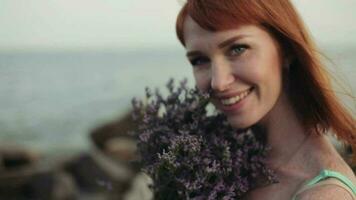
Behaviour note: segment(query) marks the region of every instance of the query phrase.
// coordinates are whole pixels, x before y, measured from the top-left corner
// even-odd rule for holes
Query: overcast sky
[[[174,30],[175,19],[183,0],[0,0],[0,50],[33,50],[83,49],[105,49],[128,48],[173,47],[178,45]],[[356,0],[293,0],[312,33],[319,43],[326,44],[356,44],[356,28],[355,24],[356,16]]]

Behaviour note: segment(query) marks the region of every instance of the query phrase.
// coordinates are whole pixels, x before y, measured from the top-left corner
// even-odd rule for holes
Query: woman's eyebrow
[[[236,41],[237,40],[239,40],[246,37],[250,37],[250,35],[240,34],[242,35],[238,35],[228,39],[222,42],[218,45],[219,48],[223,48]]]
[[[246,37],[250,37],[250,35],[242,34],[240,35],[238,35],[230,38],[222,42],[217,46],[221,49],[236,41]],[[199,51],[190,51],[186,53],[187,58],[188,57],[192,57],[197,55],[201,55],[202,53]]]
[[[186,53],[187,58],[188,57],[191,57],[203,54],[199,51],[190,51]]]

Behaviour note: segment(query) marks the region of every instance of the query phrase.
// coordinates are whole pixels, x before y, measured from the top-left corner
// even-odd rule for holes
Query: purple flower
[[[157,88],[154,93],[146,87],[146,101],[132,100],[134,120],[138,123],[138,129],[131,134],[137,136],[139,152],[141,156],[142,170],[150,175],[154,181],[153,190],[156,200],[169,199],[173,200],[184,199],[193,199],[197,200],[206,199],[221,200],[238,199],[254,186],[256,178],[263,178],[269,182],[275,182],[276,178],[271,170],[266,167],[264,163],[267,149],[263,142],[256,138],[251,128],[243,131],[234,130],[227,121],[225,116],[216,111],[214,115],[208,116],[206,108],[209,102],[209,94],[200,92],[197,88],[188,90],[186,79],[181,82],[177,89],[172,78],[166,85],[169,93],[167,97],[163,97]]]

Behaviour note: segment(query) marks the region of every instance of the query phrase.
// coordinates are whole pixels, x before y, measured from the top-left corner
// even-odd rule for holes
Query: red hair
[[[210,31],[221,31],[236,28],[240,24],[252,24],[262,27],[270,33],[279,43],[285,52],[295,57],[290,66],[288,77],[289,97],[293,106],[304,126],[309,129],[313,130],[317,133],[326,133],[330,128],[339,139],[349,144],[355,149],[356,143],[355,120],[349,111],[341,104],[332,88],[329,75],[320,59],[319,54],[306,29],[304,24],[296,10],[289,0],[188,0],[181,10],[178,16],[176,24],[176,30],[178,38],[183,45],[185,45],[183,28],[185,19],[189,15],[193,19],[203,28]]]

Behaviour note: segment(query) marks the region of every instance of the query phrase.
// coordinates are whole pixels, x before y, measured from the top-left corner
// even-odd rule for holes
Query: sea
[[[89,134],[95,128],[118,118],[130,110],[132,97],[143,98],[145,87],[158,88],[164,92],[166,84],[170,78],[174,78],[177,83],[187,77],[190,87],[194,86],[194,80],[192,74],[192,69],[184,55],[184,49],[164,48],[154,48],[152,49],[120,50],[90,51],[48,51],[0,52],[0,144],[12,144],[32,149],[47,155],[62,153],[64,154],[84,151],[90,148]],[[328,67],[355,97],[356,81],[356,46],[340,47],[336,48],[332,45],[323,47],[325,53],[334,63],[328,63]],[[346,105],[355,113],[355,100],[344,95],[342,98]]]

